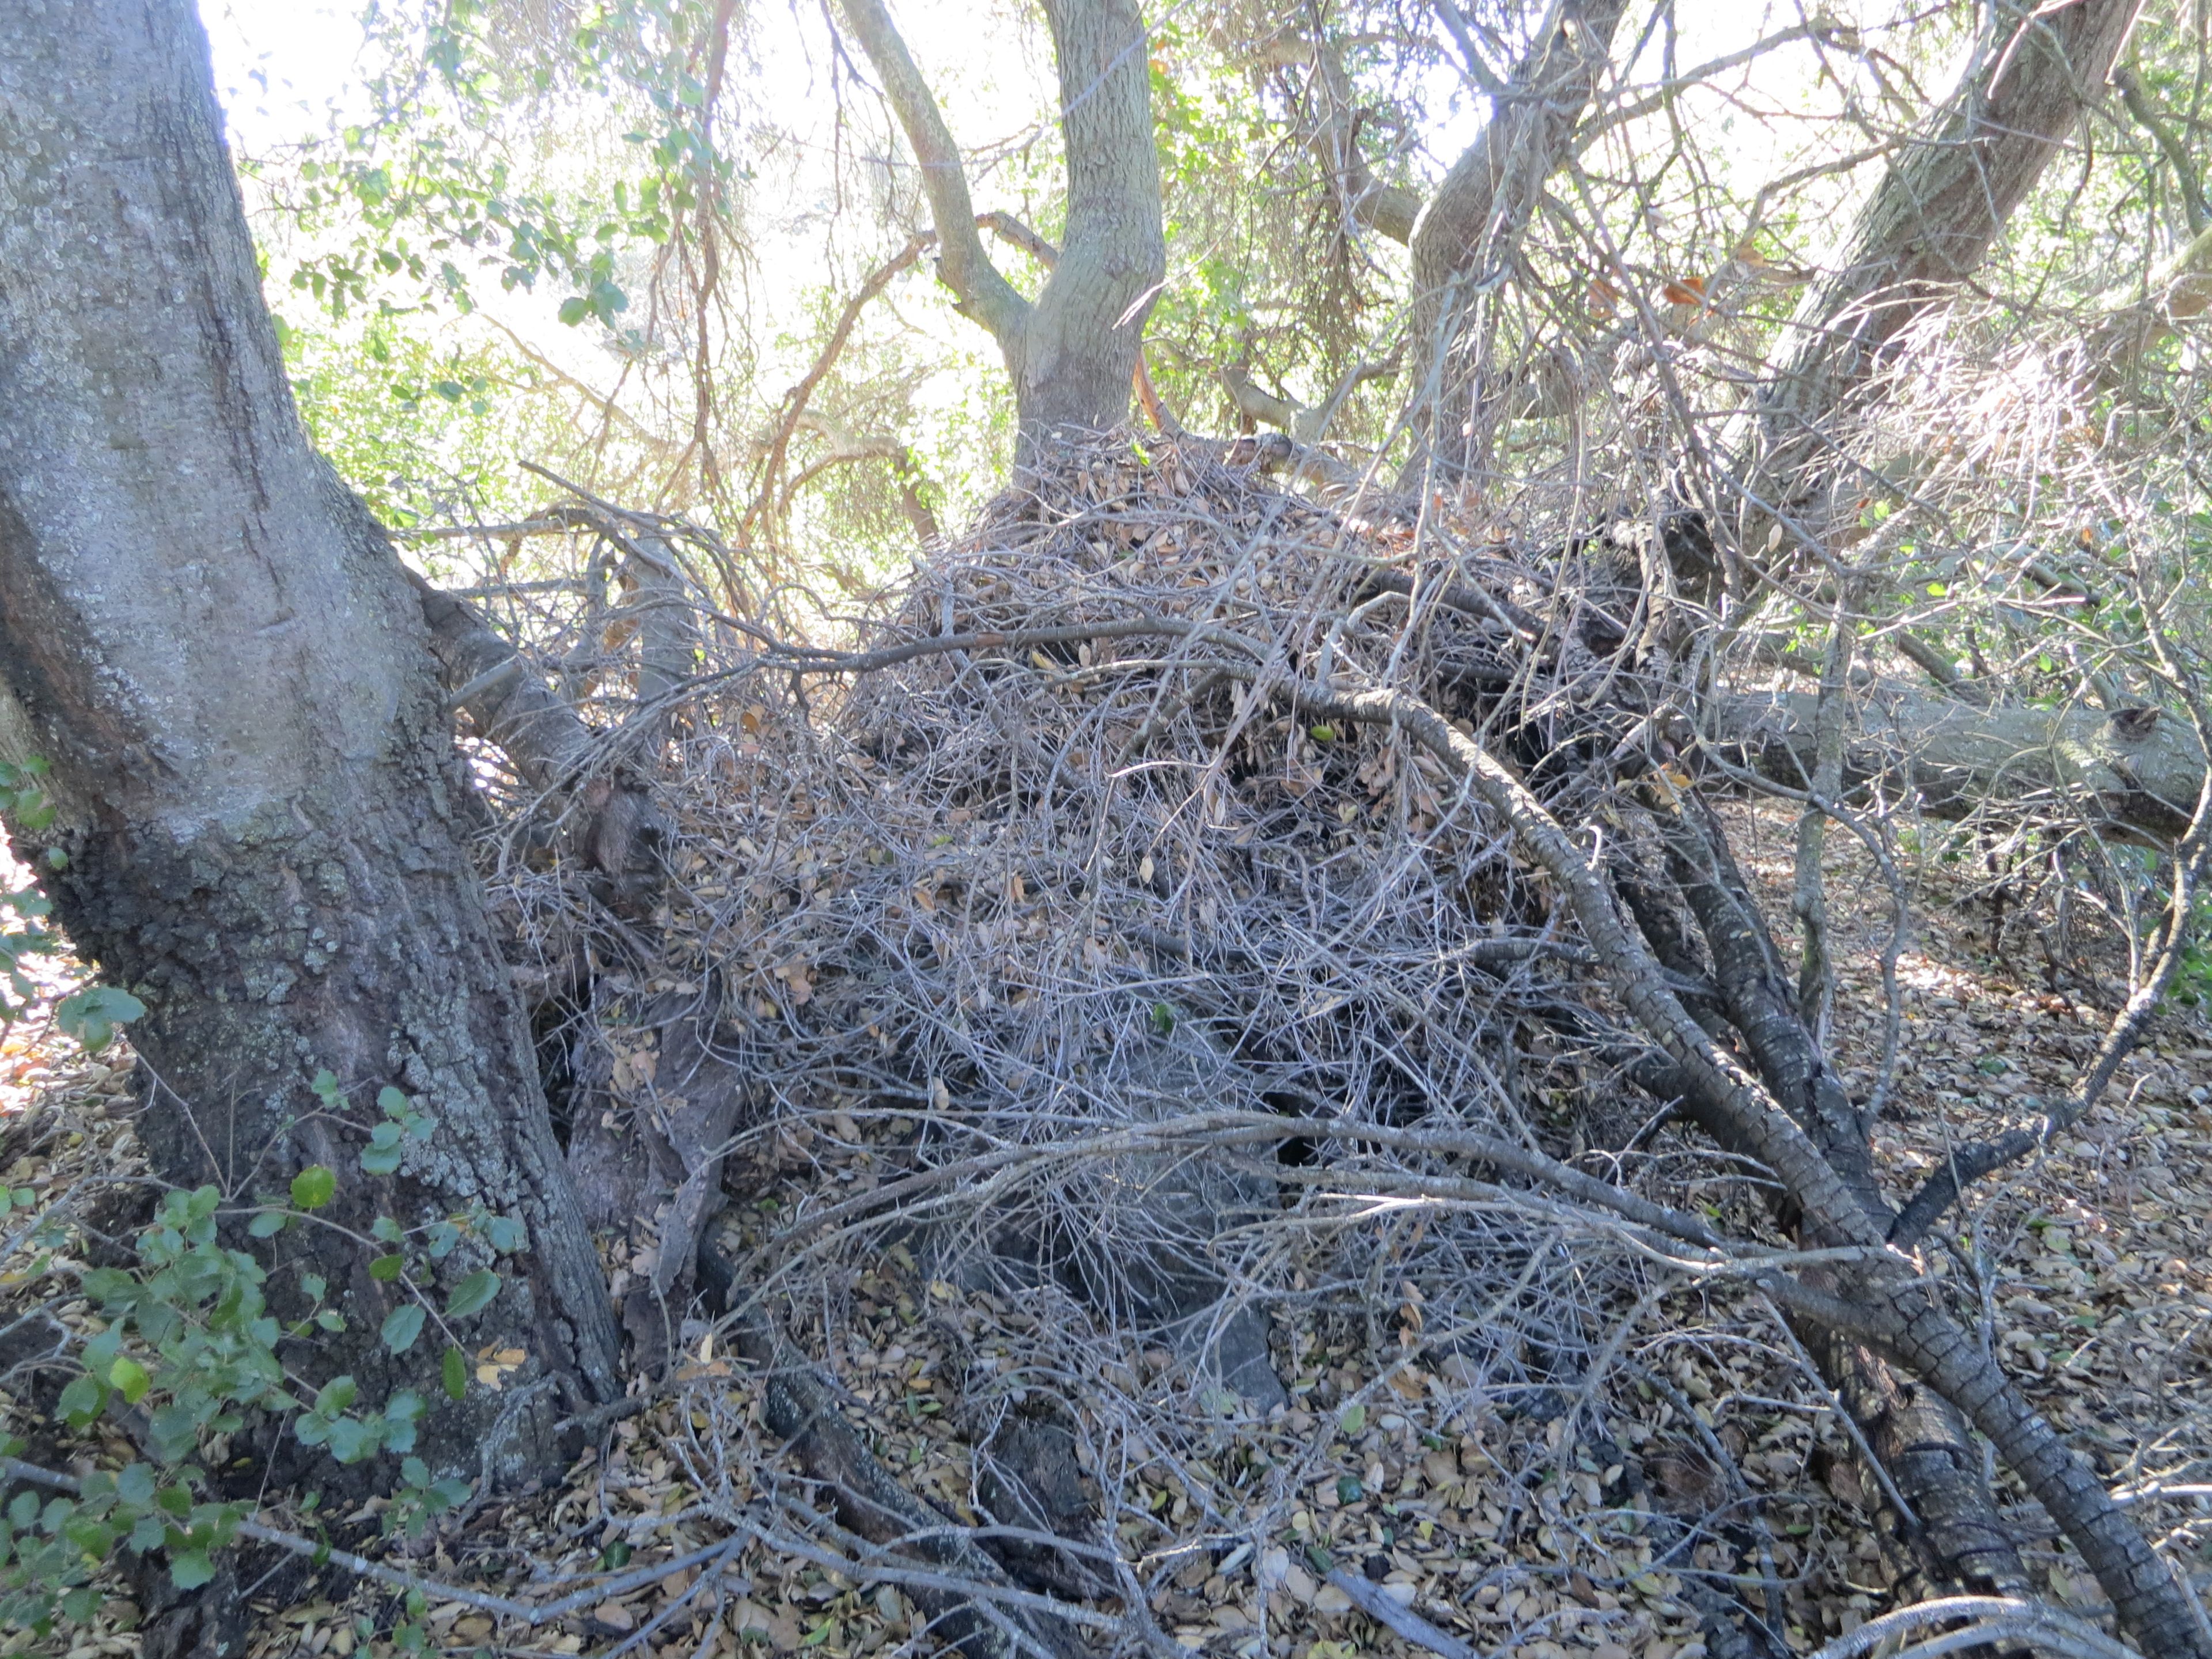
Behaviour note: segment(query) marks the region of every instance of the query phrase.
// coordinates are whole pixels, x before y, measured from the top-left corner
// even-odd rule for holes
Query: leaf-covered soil
[[[1378,1272],[1364,1309],[1276,1307],[1271,1353],[1291,1402],[1263,1418],[1208,1392],[1168,1350],[1115,1341],[1065,1297],[1002,1297],[933,1279],[896,1242],[829,1296],[784,1309],[791,1334],[833,1373],[877,1455],[950,1518],[978,1517],[976,1447],[1011,1417],[1065,1427],[1095,1533],[1120,1559],[1090,1598],[1141,1639],[1241,1658],[1329,1659],[1422,1650],[1354,1603],[1381,1595],[1482,1652],[1697,1659],[1710,1615],[1740,1602],[1778,1617],[1803,1652],[1890,1607],[1892,1564],[1877,1544],[1882,1502],[1779,1321],[1737,1291],[1679,1294],[1631,1312],[1598,1410],[1558,1390],[1486,1395],[1426,1328],[1419,1293]],[[636,1414],[607,1425],[561,1489],[487,1504],[422,1544],[362,1547],[426,1583],[542,1601],[720,1541],[732,1512],[757,1517],[726,1571],[676,1569],[533,1630],[431,1589],[422,1614],[434,1647],[512,1653],[885,1654],[930,1644],[927,1622],[898,1584],[872,1579],[832,1530],[757,1519],[807,1512],[809,1487],[761,1428],[757,1379],[696,1323],[684,1363],[662,1383],[635,1380]],[[2174,1006],[2081,1127],[1966,1212],[1948,1269],[1978,1286],[1985,1331],[2035,1402],[2185,1561],[2212,1546],[2212,1436],[2203,1402],[2212,1364],[2212,1034],[2192,1008]],[[2087,944],[2064,974],[2047,964],[2048,915],[1999,912],[1975,866],[1931,857],[1912,872],[1917,909],[1898,970],[1905,1025],[1895,1099],[1879,1135],[1894,1169],[1916,1170],[2070,1084],[2109,1017],[2079,997],[2118,969]],[[33,1017],[0,1042],[0,1177],[99,1225],[138,1170],[124,1055],[82,1056]],[[829,1100],[811,1120],[780,1119],[732,1160],[723,1248],[738,1261],[791,1215],[878,1182],[905,1127]],[[252,1655],[385,1653],[405,1611],[402,1592],[331,1571],[285,1598],[256,1598]],[[1882,991],[1875,954],[1891,926],[1885,890],[1851,847],[1830,857],[1841,968],[1838,1045],[1863,1092],[1881,1050]],[[2100,1595],[2033,1510],[1998,1493],[2056,1600],[2094,1613]],[[1786,913],[1790,823],[1778,812],[1735,809],[1739,844],[1778,917]],[[70,1659],[137,1651],[137,1611],[120,1574],[96,1624],[49,1638]],[[17,1238],[3,1284],[18,1308],[58,1293]],[[13,1431],[54,1443],[27,1416],[43,1389],[32,1367],[7,1374]],[[264,1493],[263,1521],[313,1535],[301,1492]],[[497,1388],[517,1355],[477,1355],[477,1381]],[[62,1303],[60,1318],[83,1329],[83,1304]]]

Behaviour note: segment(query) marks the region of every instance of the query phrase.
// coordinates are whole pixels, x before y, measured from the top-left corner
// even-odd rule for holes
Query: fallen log
[[[2014,704],[1988,708],[1878,681],[1856,703],[1845,759],[1845,780],[1858,793],[1878,781],[1893,798],[1901,790],[1928,816],[1956,819],[1986,807],[2066,809],[2086,817],[2098,829],[2164,845],[2187,830],[2205,775],[2204,754],[2188,721],[2148,706],[2106,711],[2074,704],[2054,708]],[[1759,774],[1791,788],[1804,788],[1814,766],[1816,695],[1808,692],[1746,693],[1714,702],[1705,739],[1747,760]]]

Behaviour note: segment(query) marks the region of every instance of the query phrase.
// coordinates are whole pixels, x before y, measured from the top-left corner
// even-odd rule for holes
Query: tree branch
[[[928,232],[911,237],[905,246],[871,273],[847,302],[814,364],[787,396],[784,413],[766,447],[760,490],[740,526],[740,537],[752,527],[767,508],[781,469],[789,441],[805,417],[809,399],[840,356],[863,310],[902,272],[910,267],[938,237]]]
[[[2121,384],[2148,353],[2173,337],[2181,323],[2191,320],[2212,308],[2212,227],[2201,231],[2148,279],[2146,293],[2118,298],[2106,307],[2106,319],[2090,336],[2085,349],[2083,368],[2075,379],[2078,390],[2106,391]]]
[[[1058,267],[1060,250],[1011,212],[994,210],[975,216],[977,228],[989,230],[1010,245],[1027,254],[1048,273]]]
[[[833,466],[879,458],[889,464],[900,489],[902,510],[919,542],[928,543],[940,536],[940,527],[920,492],[922,477],[908,447],[894,438],[860,436],[827,416],[810,411],[800,424],[825,439],[830,447],[828,453],[801,470],[787,485],[776,507],[779,514],[788,510],[791,501],[805,484]]]
[[[1004,349],[1012,350],[1030,305],[992,264],[981,241],[960,154],[936,101],[881,0],[839,0],[841,12],[883,83],[883,89],[914,153],[942,251],[938,265],[939,277],[956,295],[956,308],[988,330]]]
[[[1243,363],[1229,365],[1218,372],[1218,377],[1243,418],[1283,430],[1302,447],[1320,442],[1343,404],[1362,385],[1396,374],[1404,357],[1403,341],[1381,360],[1358,360],[1346,366],[1320,404],[1310,406],[1266,392],[1252,381]]]
[[[1481,267],[1494,268],[1510,258],[1534,210],[1545,181],[1564,158],[1609,56],[1612,37],[1626,9],[1626,0],[1566,0],[1557,28],[1535,43],[1498,99],[1492,118],[1455,163],[1423,208],[1410,233],[1413,301],[1411,328],[1417,374],[1424,385],[1416,402],[1436,409],[1449,392],[1443,361],[1457,325],[1449,321],[1456,283]],[[1451,422],[1432,419],[1425,424],[1438,431]]]
[[[1834,412],[1875,374],[1891,344],[1911,323],[1942,302],[1981,265],[2008,220],[2080,121],[2087,98],[2105,82],[2129,31],[2141,0],[2076,0],[2075,3],[2043,8],[2021,22],[2002,52],[1979,52],[1957,89],[1911,144],[1894,160],[1845,241],[1842,256],[1810,286],[1798,307],[1759,414],[1765,450],[1749,495],[1771,502],[1800,496],[1827,451],[1821,435]],[[1763,524],[1747,526],[1741,539],[1750,546],[1765,532]]]
[[[2114,70],[2111,80],[2131,116],[2148,131],[2174,171],[2185,215],[2192,236],[2203,233],[2212,217],[2203,197],[2202,181],[2183,143],[2153,108],[2138,77],[2131,67],[2123,66]]]
[[[1382,184],[1376,179],[1358,140],[1358,113],[1350,76],[1343,61],[1342,41],[1323,33],[1311,55],[1315,77],[1328,107],[1309,139],[1310,147],[1334,184],[1348,218],[1401,244],[1410,245],[1423,201],[1419,193],[1406,187]]]

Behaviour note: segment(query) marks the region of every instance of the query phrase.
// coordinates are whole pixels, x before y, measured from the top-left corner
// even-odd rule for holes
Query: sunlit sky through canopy
[[[724,118],[745,131],[744,283],[755,369],[749,395],[764,412],[805,370],[812,318],[853,290],[866,270],[925,222],[900,138],[877,101],[835,73],[821,9],[775,0],[744,9]],[[894,13],[969,158],[976,207],[1036,213],[1057,168],[1051,64],[1041,17],[1026,0],[901,0]],[[359,0],[200,0],[234,148],[283,172],[286,146],[365,118],[371,110],[361,81],[371,70]],[[1727,129],[1714,161],[1755,188],[1819,123],[1795,120],[1819,67],[1815,53],[1799,46],[1765,52],[1685,96],[1677,113]],[[477,286],[477,317],[418,315],[408,326],[457,349],[499,336],[600,397],[629,401],[645,396],[605,329],[564,327],[557,319],[562,291],[504,291],[488,282]],[[918,419],[957,427],[978,382],[997,374],[997,349],[917,275],[881,303],[933,366],[910,400]],[[1805,21],[1794,0],[1715,0],[1676,9],[1669,61],[1684,70]],[[619,128],[586,120],[531,134],[531,166],[589,190],[619,173]],[[1415,163],[1436,177],[1477,132],[1489,101],[1440,69],[1419,100],[1429,112]],[[854,200],[854,157],[889,167],[868,177],[893,183],[872,202]],[[1660,29],[1627,74],[1642,88],[1663,76]],[[309,306],[271,267],[271,301],[296,325]],[[1826,9],[1869,22],[1891,15],[1887,0],[1858,0]],[[1207,249],[1184,246],[1171,253],[1168,285],[1186,280]],[[281,239],[294,228],[264,210],[257,228]],[[896,228],[881,222],[885,200],[902,203]],[[1156,23],[1173,12],[1150,6]]]

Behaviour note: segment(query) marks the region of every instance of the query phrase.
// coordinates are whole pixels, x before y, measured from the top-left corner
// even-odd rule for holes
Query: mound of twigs
[[[949,1287],[1042,1309],[1029,1368],[978,1409],[995,1423],[1042,1377],[1070,1393],[1160,1343],[1180,1386],[1152,1400],[1140,1438],[1186,1449],[1289,1405],[1270,1310],[1364,1318],[1485,1402],[1550,1390],[1601,1416],[1625,1340],[1668,1291],[1729,1285],[1786,1312],[1875,1459],[1896,1458],[1895,1524],[1931,1582],[2014,1595],[2025,1577],[1978,1482],[1970,1422],[2081,1551],[2129,1628],[2157,1651],[2197,1651],[2197,1617],[2163,1564],[1969,1335],[1922,1240],[1951,1196],[1940,1181],[1903,1212],[1875,1164],[1867,1115],[1823,1047],[1693,776],[1728,760],[1694,744],[1698,674],[1681,594],[1698,577],[1696,538],[1632,531],[1454,538],[1346,516],[1275,490],[1212,444],[1070,451],[902,583],[850,651],[801,647],[711,616],[685,646],[695,672],[656,688],[598,753],[619,774],[654,776],[668,849],[658,900],[625,921],[578,909],[568,862],[509,859],[506,887],[573,1018],[547,1038],[573,1073],[571,1157],[601,1219],[628,1226],[632,1329],[676,1340],[702,1232],[727,1308],[757,1334],[791,1308],[831,1309],[887,1250]],[[713,1230],[726,1170],[838,1165],[771,1224]],[[2019,1155],[2018,1132],[1943,1181]]]

